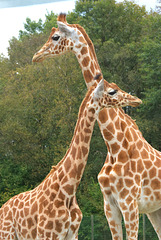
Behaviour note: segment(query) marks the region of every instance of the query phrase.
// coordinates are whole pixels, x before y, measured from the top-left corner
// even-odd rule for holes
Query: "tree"
[[[24,27],[25,31],[20,30],[19,33],[19,38],[21,41],[23,37],[28,35],[32,35],[33,34],[42,32],[43,28],[42,19],[39,19],[38,22],[34,21],[30,21],[32,20],[30,18],[26,18],[26,23],[24,23]]]
[[[138,40],[140,36],[142,29],[142,20],[147,14],[144,7],[140,7],[132,2],[126,1],[117,4],[115,0],[104,1],[106,0],[92,1],[86,1],[80,0],[76,2],[75,10],[68,19],[72,21],[72,17],[75,21],[77,17],[78,23],[84,27],[93,41],[100,42],[102,43],[111,39],[114,39],[114,41],[123,44]]]

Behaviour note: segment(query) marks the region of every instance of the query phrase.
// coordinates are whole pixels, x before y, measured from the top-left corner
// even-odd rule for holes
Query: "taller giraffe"
[[[77,206],[76,211],[73,205],[75,206],[75,196],[77,188],[81,180],[87,160],[88,156],[91,138],[95,122],[101,108],[106,107],[130,105],[137,105],[141,102],[140,99],[133,97],[119,89],[116,85],[109,84],[102,79],[99,83],[89,89],[80,107],[77,122],[72,140],[70,146],[63,159],[54,167],[41,184],[31,191],[25,192],[11,198],[8,202],[4,204],[0,210],[0,240],[39,240],[74,240],[78,239],[78,231],[82,216],[81,212]],[[115,98],[111,97],[113,91],[117,91],[117,95]]]
[[[105,109],[100,112],[98,120],[101,132],[103,136],[108,149],[107,157],[104,165],[98,176],[99,181],[104,198],[104,211],[110,227],[113,239],[121,240],[123,239],[122,234],[121,213],[123,215],[129,240],[137,239],[138,231],[139,212],[147,214],[158,235],[159,239],[161,239],[161,192],[161,154],[150,146],[142,136],[133,120],[125,114],[121,109]],[[39,62],[49,57],[53,57],[69,51],[74,52],[81,67],[87,87],[93,85],[93,75],[99,71],[100,69],[92,43],[85,31],[82,27],[76,24],[69,25],[64,14],[60,14],[58,18],[58,29],[53,28],[48,40],[40,50],[34,55],[33,60],[35,62]],[[109,117],[114,123],[109,122]]]

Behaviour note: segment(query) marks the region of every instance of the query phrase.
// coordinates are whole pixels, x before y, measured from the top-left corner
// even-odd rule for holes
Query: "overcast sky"
[[[16,7],[11,7],[7,8],[2,5],[3,4],[4,4],[6,0],[0,0],[0,31],[1,35],[0,48],[0,53],[3,53],[6,57],[7,55],[7,48],[9,45],[8,41],[12,38],[12,36],[18,37],[19,33],[19,30],[23,30],[24,28],[24,23],[26,22],[26,18],[29,17],[33,22],[33,20],[38,21],[40,17],[44,22],[45,18],[45,15],[48,10],[49,14],[52,10],[54,13],[58,13],[62,12],[67,13],[72,11],[75,7],[75,0],[56,0],[52,3],[39,4],[35,5]],[[158,5],[157,0],[135,0],[135,3],[139,4],[140,6],[145,5],[148,12],[151,8],[155,11],[155,6]],[[42,1],[46,2],[50,2],[53,0],[39,0],[40,3]],[[22,2],[22,0],[13,0],[15,1],[9,0],[11,2]],[[30,4],[31,0],[27,0],[28,4],[29,2]],[[37,0],[32,0],[33,3],[33,1],[39,1]],[[121,2],[121,0],[117,1]]]

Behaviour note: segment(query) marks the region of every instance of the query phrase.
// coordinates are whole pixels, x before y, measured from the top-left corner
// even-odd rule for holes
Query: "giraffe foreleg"
[[[121,212],[117,205],[115,200],[112,195],[111,193],[110,195],[105,197],[104,200],[104,209],[105,215],[106,217],[111,231],[112,237],[113,240],[122,240],[123,238],[122,229],[122,225],[121,220],[122,222],[122,217]]]
[[[70,225],[69,230],[65,239],[66,240],[78,240],[78,232],[82,219],[83,216],[81,211],[78,205],[76,198],[76,196],[74,196],[71,202],[70,209],[69,208],[70,213],[71,221]]]
[[[121,212],[119,208],[117,203],[112,194],[111,189],[109,178],[109,174],[111,169],[112,169],[112,164],[110,155],[108,152],[107,156],[106,161],[98,176],[98,181],[100,185],[101,190],[104,198],[104,211],[111,231],[112,237],[113,240],[121,240],[123,239],[122,228],[122,223],[121,225],[122,217]]]
[[[130,201],[127,201],[120,199],[118,202],[121,211],[124,219],[126,231],[128,240],[136,240],[138,239],[138,235],[139,219],[139,213],[138,208],[137,201],[129,197],[130,199]]]
[[[159,240],[161,240],[161,208],[156,211],[151,213],[149,213],[147,215],[156,232],[158,236]]]

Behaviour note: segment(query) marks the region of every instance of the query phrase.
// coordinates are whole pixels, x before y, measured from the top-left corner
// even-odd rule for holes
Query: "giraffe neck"
[[[73,50],[75,54],[81,68],[83,76],[84,76],[85,82],[87,86],[87,88],[90,88],[94,83],[95,82],[94,77],[99,73],[101,73],[101,70],[98,63],[94,48],[93,44],[87,35],[86,37],[82,34],[85,40],[83,44],[78,44]]]
[[[124,161],[129,158],[128,157],[129,151],[132,145],[133,146],[134,146],[138,140],[138,142],[143,139],[142,135],[137,126],[135,122],[128,115],[127,116],[121,108],[118,113],[118,109],[116,109],[112,108],[107,111],[107,109],[103,109],[99,114],[98,123],[103,136],[109,151],[113,158],[118,157],[118,154],[123,150],[124,157]],[[132,149],[133,151],[134,153],[134,149]]]
[[[80,117],[77,123],[75,132],[72,141],[70,148],[63,162],[64,163],[59,166],[59,170],[63,171],[65,178],[63,177],[60,182],[60,185],[64,183],[65,181],[65,185],[69,185],[67,186],[72,189],[72,197],[76,192],[77,188],[81,180],[86,164],[89,152],[91,138],[94,126],[95,120],[95,119],[92,114],[87,114],[85,118],[84,115]],[[89,121],[90,118],[93,121]]]
[[[90,90],[80,107],[79,111],[78,118],[73,137],[69,148],[66,153],[64,157],[55,167],[48,175],[46,179],[50,177],[51,175],[56,174],[57,174],[57,178],[59,179],[59,184],[70,196],[71,197],[75,194],[78,186],[82,177],[87,160],[88,156],[91,138],[96,118],[96,114],[94,108],[87,109],[86,103],[87,99],[90,95]]]

